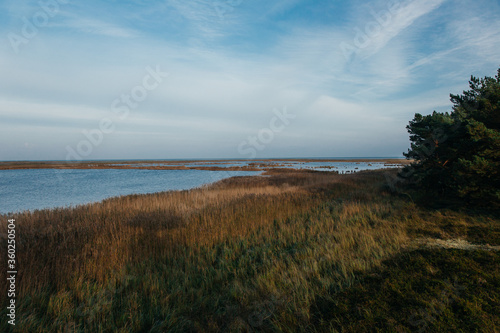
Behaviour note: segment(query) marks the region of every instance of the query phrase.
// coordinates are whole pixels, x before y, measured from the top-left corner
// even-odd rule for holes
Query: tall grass
[[[213,185],[193,190],[121,197],[69,209],[56,209],[21,213],[11,217],[16,219],[18,246],[18,303],[16,332],[120,332],[287,331],[314,330],[313,308],[319,295],[334,295],[348,289],[357,282],[359,274],[380,267],[383,260],[393,257],[413,238],[422,234],[418,224],[431,223],[437,213],[423,212],[405,198],[396,197],[384,190],[384,178],[381,172],[369,172],[350,175],[324,173],[280,171],[264,177],[241,177],[222,181]],[[0,274],[0,289],[6,291],[5,269]],[[6,232],[6,218],[1,221],[0,232]],[[442,228],[433,224],[426,232],[435,229],[443,234]],[[5,257],[1,257],[0,267],[6,267]],[[7,304],[2,293],[2,310]]]

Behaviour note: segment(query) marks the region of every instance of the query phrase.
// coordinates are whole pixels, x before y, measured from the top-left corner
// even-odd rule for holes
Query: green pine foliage
[[[425,196],[425,201],[429,203],[451,203],[485,207],[495,209],[500,207],[500,68],[495,78],[487,77],[480,79],[472,77],[469,83],[470,89],[461,95],[450,95],[453,106],[451,113],[439,113],[435,111],[431,114],[424,116],[417,114],[407,127],[410,136],[411,148],[403,155],[414,161],[409,166],[403,169],[399,176],[405,179],[407,184],[412,186]]]

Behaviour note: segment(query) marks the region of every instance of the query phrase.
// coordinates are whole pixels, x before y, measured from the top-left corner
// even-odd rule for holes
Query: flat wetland
[[[290,163],[301,163],[303,164],[313,162],[336,163],[344,162],[353,163],[380,163],[388,165],[404,165],[410,163],[404,159],[378,159],[360,158],[358,159],[276,159],[240,160],[236,159],[232,160],[185,160],[181,161],[161,160],[156,161],[152,160],[120,161],[74,161],[70,162],[64,161],[22,161],[0,162],[0,170],[33,169],[128,169],[171,170],[186,170],[191,169],[200,170],[223,171],[257,171],[273,169],[279,166],[275,162],[281,162],[281,166],[290,165]],[[242,166],[226,166],[237,162]]]
[[[7,326],[5,319],[0,322],[0,331],[31,332],[407,332],[496,332],[500,330],[500,219],[491,212],[428,208],[416,203],[411,192],[403,194],[393,190],[390,180],[396,176],[397,169],[366,171],[343,175],[333,172],[269,168],[261,176],[235,177],[195,189],[119,197],[77,207],[29,211],[1,217],[0,234],[7,234],[7,218],[16,219],[18,281],[16,327]],[[67,167],[65,163],[1,163],[0,169]],[[85,162],[68,166],[82,168],[102,168],[120,162]],[[7,290],[6,270],[0,271],[0,289]],[[0,317],[7,314],[5,292],[1,297]],[[178,167],[177,160],[161,163],[158,168]],[[125,162],[120,167],[155,161]],[[7,238],[1,237],[0,246],[6,248]],[[6,268],[6,257],[2,256],[0,266]],[[381,161],[390,165],[396,161]]]

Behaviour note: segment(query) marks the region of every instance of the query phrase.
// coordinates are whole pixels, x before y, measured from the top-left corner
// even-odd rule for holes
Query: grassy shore
[[[311,332],[425,332],[500,332],[500,228],[499,219],[490,213],[426,209],[414,203],[410,195],[391,194],[386,175],[394,176],[396,171],[376,171],[345,175],[330,173],[282,170],[268,173],[266,177],[238,177],[194,190],[122,197],[70,209],[43,210],[7,217],[16,219],[18,268],[16,332]],[[1,293],[0,331],[8,332],[5,291]],[[0,290],[7,290],[6,269],[0,270]],[[5,215],[0,223],[0,233],[6,233],[7,225]],[[6,258],[2,255],[0,267],[6,267]],[[1,248],[7,248],[6,240],[1,239]]]
[[[138,169],[161,170],[200,170],[223,171],[260,171],[273,169],[277,167],[276,162],[280,162],[282,167],[292,162],[306,163],[309,162],[322,162],[326,163],[333,162],[340,162],[363,163],[361,162],[383,163],[390,166],[397,166],[409,164],[410,161],[403,159],[304,159],[264,159],[254,162],[250,162],[246,159],[242,160],[202,160],[164,161],[160,160],[156,161],[115,161],[30,161],[22,161],[0,162],[0,170],[39,169]],[[249,165],[237,166],[227,166],[226,164],[238,163],[236,162],[245,162]],[[197,167],[192,165],[197,163]]]

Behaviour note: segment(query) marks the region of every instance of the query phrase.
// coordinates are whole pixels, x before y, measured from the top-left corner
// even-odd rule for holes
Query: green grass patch
[[[500,253],[491,251],[469,251],[452,249],[426,250],[422,249],[402,253],[395,257],[385,261],[380,268],[367,272],[357,273],[359,280],[354,286],[340,293],[336,292],[318,296],[311,308],[315,331],[364,332],[496,332],[500,329]]]

